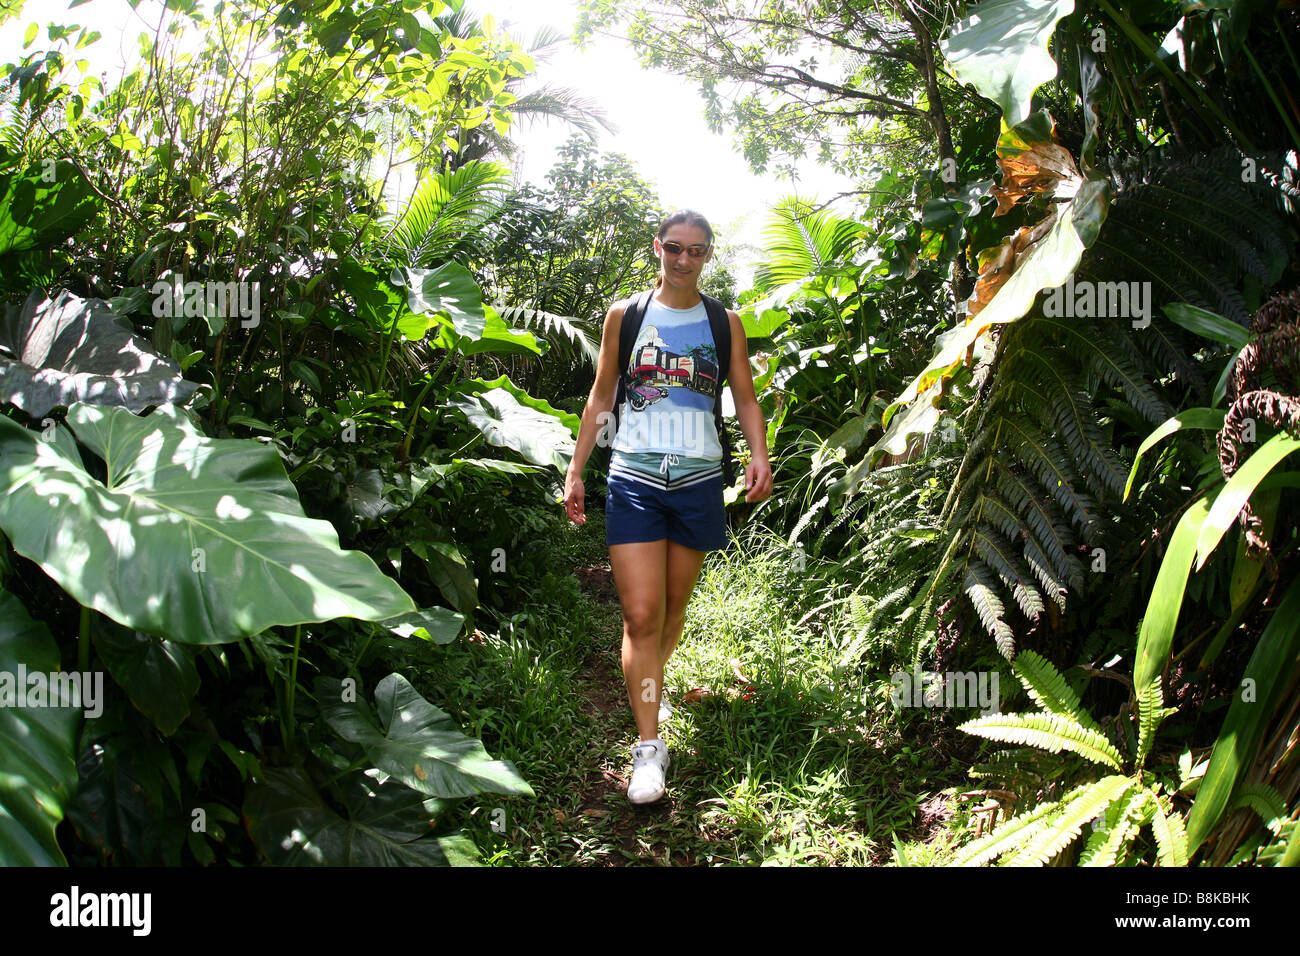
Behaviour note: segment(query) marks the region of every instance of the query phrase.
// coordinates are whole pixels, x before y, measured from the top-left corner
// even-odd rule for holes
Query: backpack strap
[[[640,330],[648,305],[654,290],[650,289],[631,297],[624,309],[620,331],[619,347],[618,384],[614,406],[615,430],[621,425],[620,417],[628,386],[627,371],[633,347]]]
[[[725,306],[717,299],[701,293],[712,332],[717,356],[719,373],[714,408],[714,417],[723,452],[722,467],[725,484],[729,487],[735,480],[730,439],[725,427],[722,414],[722,391],[728,380],[731,356],[731,327]]]

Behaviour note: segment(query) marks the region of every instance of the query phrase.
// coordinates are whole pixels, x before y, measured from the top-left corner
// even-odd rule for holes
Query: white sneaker
[[[662,798],[665,792],[665,777],[670,761],[666,745],[662,739],[649,740],[632,747],[633,771],[627,792],[630,802],[634,804],[645,804],[654,802]]]
[[[667,693],[662,691],[659,703],[658,718],[658,723],[664,723],[668,721],[673,713],[673,709],[668,701]]]

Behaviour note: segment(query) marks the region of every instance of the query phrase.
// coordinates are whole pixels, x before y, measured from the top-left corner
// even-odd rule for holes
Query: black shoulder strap
[[[732,339],[730,321],[725,307],[719,300],[701,293],[713,336],[717,358],[719,376],[715,398],[714,413],[715,422],[723,449],[723,459],[722,464],[724,479],[727,486],[734,484],[734,471],[729,436],[726,431],[722,415],[722,391],[729,379]]]
[[[709,320],[717,354],[719,373],[719,395],[722,387],[728,379],[731,354],[731,328],[726,309],[720,301],[710,296],[701,293]]]
[[[640,330],[649,302],[654,290],[650,289],[629,298],[622,317],[619,344],[618,385],[614,407],[615,427],[620,425],[621,407],[626,396],[627,380],[627,368],[629,364],[633,347]]]

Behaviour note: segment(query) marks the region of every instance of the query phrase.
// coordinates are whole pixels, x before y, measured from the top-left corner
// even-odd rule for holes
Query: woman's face
[[[712,258],[712,249],[706,232],[700,226],[678,223],[670,226],[662,238],[656,238],[654,248],[663,268],[665,283],[687,289],[695,289],[704,265]],[[688,249],[692,246],[710,247],[704,257],[698,259],[691,256]],[[664,242],[676,242],[682,247],[675,256],[663,248]]]

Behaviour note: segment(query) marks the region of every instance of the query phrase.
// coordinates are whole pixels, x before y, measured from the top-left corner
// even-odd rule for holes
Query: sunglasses
[[[660,246],[669,256],[677,256],[685,249],[692,259],[702,259],[708,252],[711,246],[698,244],[686,246],[675,241],[661,241]]]

